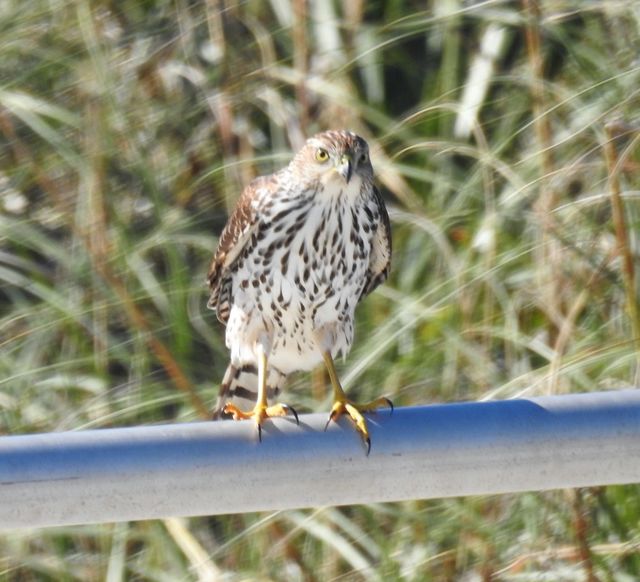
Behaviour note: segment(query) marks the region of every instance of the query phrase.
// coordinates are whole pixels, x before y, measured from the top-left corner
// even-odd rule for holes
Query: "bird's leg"
[[[366,420],[362,413],[376,411],[379,407],[388,406],[393,412],[393,404],[388,398],[382,397],[365,404],[357,404],[348,399],[340,383],[330,351],[325,350],[322,355],[328,371],[334,394],[334,402],[325,429],[325,431],[331,421],[346,413],[353,421],[367,446],[367,456],[371,448],[371,442]]]
[[[261,442],[262,432],[262,426],[264,419],[272,417],[285,416],[289,414],[293,415],[298,425],[299,423],[297,412],[293,408],[286,404],[278,403],[271,406],[268,405],[267,394],[268,359],[263,344],[258,341],[256,348],[258,359],[258,395],[255,407],[251,412],[244,412],[231,403],[225,404],[224,413],[232,415],[234,420],[240,420],[252,418],[255,420],[257,426],[259,439]]]

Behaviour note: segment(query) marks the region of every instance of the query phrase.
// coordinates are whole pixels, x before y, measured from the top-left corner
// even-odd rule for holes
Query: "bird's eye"
[[[318,162],[322,163],[326,162],[329,158],[329,155],[327,151],[321,148],[319,148],[316,152],[316,153],[315,157]]]
[[[359,158],[359,162],[360,164],[364,164],[367,163],[369,158],[367,153],[362,153]]]

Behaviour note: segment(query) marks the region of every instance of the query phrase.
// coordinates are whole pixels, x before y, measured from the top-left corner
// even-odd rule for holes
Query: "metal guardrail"
[[[211,422],[0,437],[0,529],[232,513],[293,508],[511,492],[640,482],[640,389],[489,402],[450,404],[396,409],[392,414],[385,410],[369,417],[372,451],[367,458],[363,444],[347,419],[331,424],[325,433],[326,413],[300,416],[300,427],[288,418],[265,422],[261,444],[252,422]]]

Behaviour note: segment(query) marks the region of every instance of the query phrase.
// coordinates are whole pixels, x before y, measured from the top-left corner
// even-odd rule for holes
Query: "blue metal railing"
[[[229,513],[523,491],[640,482],[640,390],[616,391],[477,403],[448,404],[386,410],[370,416],[372,451],[367,458],[365,447],[348,420],[342,419],[325,430],[326,414],[300,415],[300,427],[288,418],[265,422],[261,444],[252,422],[213,422],[0,437],[0,529]]]

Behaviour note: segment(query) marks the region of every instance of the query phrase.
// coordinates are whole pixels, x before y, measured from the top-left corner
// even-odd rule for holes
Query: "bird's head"
[[[359,186],[362,181],[371,181],[373,177],[373,170],[369,156],[369,149],[365,140],[354,133],[344,130],[322,132],[310,138],[291,162],[296,171],[303,173],[304,177],[311,180],[319,180],[323,185],[327,186],[332,184],[343,187],[353,183]]]

